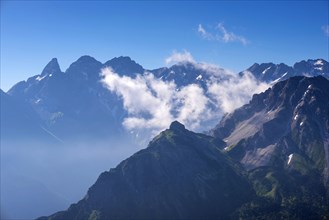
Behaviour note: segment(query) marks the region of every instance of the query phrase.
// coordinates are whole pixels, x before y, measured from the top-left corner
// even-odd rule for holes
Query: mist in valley
[[[113,140],[107,141],[99,141],[91,140],[82,142],[76,141],[68,143],[57,144],[33,141],[5,141],[1,140],[1,219],[31,219],[50,214],[62,210],[66,210],[70,204],[77,202],[85,196],[89,187],[96,181],[98,176],[103,172],[115,167],[118,163],[140,149],[140,146],[134,145],[125,140]]]

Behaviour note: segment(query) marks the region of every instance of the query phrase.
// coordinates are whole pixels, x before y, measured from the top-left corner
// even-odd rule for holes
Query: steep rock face
[[[220,151],[214,139],[208,136],[187,131],[179,122],[174,122],[170,127],[152,140],[147,148],[138,152],[121,163],[115,168],[101,174],[97,181],[89,190],[85,198],[76,204],[70,206],[68,210],[40,219],[198,219],[202,218],[213,219],[225,219],[244,203],[252,198],[253,191],[242,170]]]
[[[328,182],[328,171],[329,161],[328,152],[329,148],[328,139],[329,125],[328,127],[329,103],[329,81],[323,77],[319,76],[314,78],[298,77],[294,77],[278,83],[263,93],[254,96],[250,103],[225,116],[212,132],[215,137],[222,138],[227,144],[225,150],[234,158],[238,160],[249,170],[263,166],[272,166],[290,170],[294,170],[302,174],[309,174],[312,172],[317,172],[323,176],[326,183]]]
[[[242,207],[239,211],[238,217],[246,218],[281,219],[304,219],[321,219],[329,215],[328,204],[329,199],[328,168],[329,162],[328,154],[329,146],[328,142],[329,92],[329,81],[321,76],[312,78],[302,77],[293,77],[278,83],[263,93],[254,95],[251,101],[246,105],[225,116],[212,132],[215,137],[223,139],[226,143],[224,151],[233,158],[241,163],[248,171],[250,180],[259,199]]]

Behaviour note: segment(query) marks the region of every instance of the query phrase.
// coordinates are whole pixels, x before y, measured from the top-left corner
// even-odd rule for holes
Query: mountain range
[[[220,86],[235,77],[241,77],[242,81],[246,75],[254,81],[265,83],[272,87],[261,93],[254,94],[249,103],[229,113],[224,114],[220,121],[210,118],[212,129],[201,134],[187,130],[182,124],[176,121],[152,140],[147,147],[122,162],[115,168],[101,174],[83,199],[66,210],[40,219],[100,219],[125,218],[154,219],[173,218],[180,219],[205,217],[222,219],[255,218],[269,219],[286,218],[324,218],[328,216],[329,160],[329,93],[329,67],[328,62],[322,59],[302,61],[295,64],[291,67],[284,64],[255,64],[235,76],[220,67],[203,63],[185,62],[153,70],[147,70],[128,57],[118,57],[102,63],[89,56],[82,56],[64,72],[60,68],[56,58],[52,59],[40,74],[18,83],[6,93],[1,90],[1,144],[10,150],[12,143],[23,145],[29,141],[41,142],[41,146],[75,146],[78,140],[90,146],[90,154],[97,140],[105,144],[108,150],[119,142],[127,141],[132,145],[140,145],[145,142],[136,142],[137,135],[127,130],[123,124],[125,119],[130,114],[122,96],[106,88],[103,82],[102,69],[109,68],[123,79],[129,78],[136,79],[140,76],[151,74],[158,80],[175,83],[177,91],[191,85],[196,85],[208,92],[210,83],[216,81]],[[220,118],[223,113],[215,103],[208,107]],[[131,212],[126,212],[128,206]]]
[[[155,77],[164,81],[173,81],[179,89],[184,86],[195,84],[199,85],[203,88],[207,87],[209,83],[215,79],[220,81],[226,78],[233,77],[226,73],[224,69],[200,63],[183,62],[176,64],[169,68],[165,67],[153,70],[146,70],[140,65],[128,57],[122,57],[114,58],[104,63],[98,61],[92,57],[88,56],[82,56],[78,60],[71,64],[65,72],[62,72],[56,58],[52,59],[45,67],[41,73],[18,83],[11,88],[7,93],[7,99],[10,97],[16,101],[29,106],[30,110],[33,110],[37,123],[42,122],[42,129],[45,129],[59,140],[67,141],[84,138],[87,139],[101,139],[110,140],[114,137],[126,137],[130,135],[122,125],[124,120],[128,115],[127,109],[123,106],[122,97],[110,91],[103,85],[100,73],[104,68],[109,67],[120,76],[125,76],[135,78],[137,74],[142,75],[148,72],[152,73]],[[329,79],[329,63],[322,59],[297,62],[293,67],[282,64],[276,65],[272,63],[260,64],[254,64],[245,71],[240,72],[241,76],[247,71],[251,73],[257,80],[267,82],[275,82],[286,79],[291,76],[300,75],[314,76],[321,75]],[[10,135],[3,135],[3,137],[8,138],[16,135],[15,132]],[[213,105],[211,109],[217,109]],[[205,130],[208,128],[202,128],[199,130]]]
[[[329,216],[328,157],[329,144],[328,139],[329,81],[321,76],[312,78],[302,77],[293,77],[278,83],[263,93],[255,94],[250,102],[224,117],[211,132],[212,136],[187,131],[184,126],[175,120],[168,129],[162,132],[151,141],[146,149],[141,150],[122,162],[115,168],[101,174],[94,185],[89,189],[87,195],[77,203],[70,206],[68,210],[56,213],[48,217],[41,217],[40,219],[155,219],[198,219],[202,218],[219,219],[324,219]]]

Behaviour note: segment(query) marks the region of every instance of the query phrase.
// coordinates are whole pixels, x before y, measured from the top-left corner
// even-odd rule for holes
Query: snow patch
[[[226,151],[230,148],[228,147],[226,147],[225,146],[224,151]]]
[[[322,65],[321,67],[314,67],[314,69],[322,71],[323,69]]]
[[[271,68],[271,66],[267,68],[261,73],[264,74]]]
[[[299,116],[298,113],[294,118],[294,120],[297,120]]]
[[[51,75],[53,74],[49,74],[49,77],[53,76]]]
[[[304,122],[302,122],[301,121],[300,126],[302,126]]]
[[[37,76],[36,80],[39,81],[43,80],[46,76],[47,75],[44,76],[40,77],[42,76]]]
[[[198,75],[200,76],[196,77],[196,80],[201,80],[202,79],[202,75]]]
[[[271,83],[272,85],[275,84],[281,80],[282,80],[282,78],[286,76],[288,72],[285,73],[280,77],[275,80]]]
[[[290,154],[288,157],[288,161],[287,164],[289,165],[291,162],[293,155],[294,154]]]
[[[35,104],[38,104],[41,100],[42,99],[37,99],[35,102]]]
[[[323,61],[322,60],[318,60],[313,64],[316,65],[324,65]]]
[[[307,89],[304,94],[303,97],[304,99],[310,91],[311,90]],[[310,86],[310,88],[311,88],[311,87]]]

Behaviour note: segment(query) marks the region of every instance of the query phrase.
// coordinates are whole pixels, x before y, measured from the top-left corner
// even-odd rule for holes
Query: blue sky
[[[285,63],[291,65],[298,61],[305,59],[323,58],[328,60],[329,37],[328,28],[328,1],[176,1],[129,1],[123,2],[87,1],[1,1],[1,89],[7,91],[12,85],[33,75],[40,74],[43,68],[53,57],[57,57],[63,72],[73,62],[83,55],[90,55],[103,62],[118,56],[125,55],[130,57],[148,69],[158,68],[166,65],[165,59],[175,51],[180,52],[187,51],[191,53],[196,61],[203,61],[216,64],[222,67],[237,71],[244,70],[256,62],[260,63],[264,62]]]

